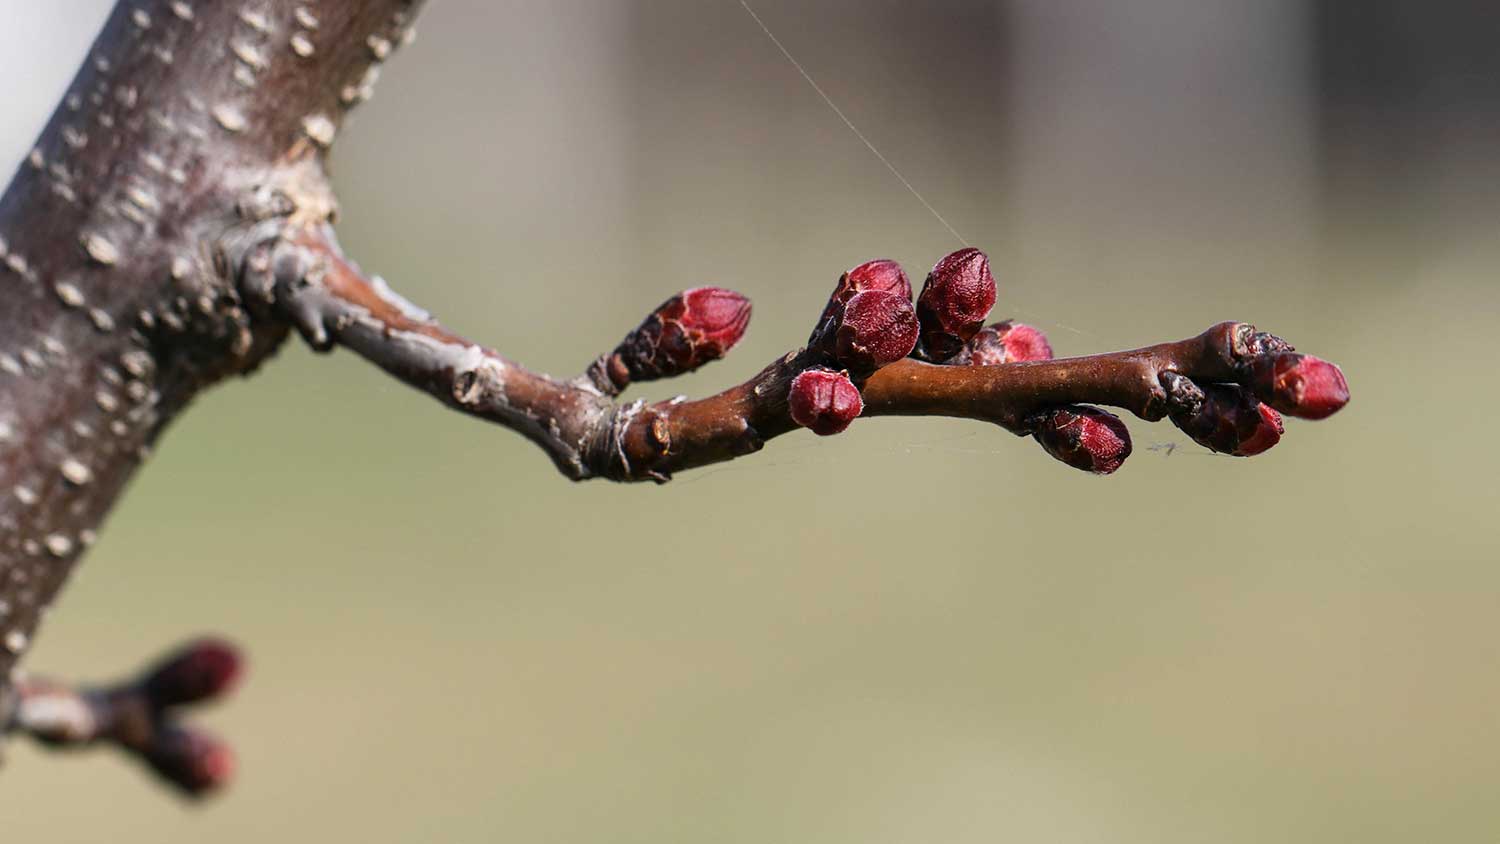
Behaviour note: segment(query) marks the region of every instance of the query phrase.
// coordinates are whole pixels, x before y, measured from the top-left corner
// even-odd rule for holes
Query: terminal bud
[[[743,337],[751,316],[751,304],[747,298],[733,291],[716,287],[701,287],[688,290],[669,299],[653,311],[642,324],[628,335],[608,358],[605,369],[616,389],[622,389],[633,381],[648,381],[685,374],[722,357]]]

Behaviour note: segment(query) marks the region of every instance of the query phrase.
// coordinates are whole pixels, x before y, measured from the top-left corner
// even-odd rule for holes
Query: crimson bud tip
[[[609,361],[608,374],[616,386],[622,388],[632,381],[648,381],[684,374],[722,357],[743,337],[752,313],[751,301],[737,292],[717,287],[701,287],[684,291],[663,303],[619,344]]]
[[[1312,420],[1327,418],[1344,407],[1350,399],[1349,388],[1342,372],[1335,364],[1310,355],[1285,353],[1258,358],[1251,365],[1252,389],[1261,400],[1287,415]]]
[[[244,661],[238,649],[227,642],[210,637],[189,644],[165,659],[147,673],[142,681],[142,690],[152,706],[158,709],[217,698],[230,691],[242,673]]]
[[[1107,475],[1117,470],[1131,453],[1132,447],[1129,432],[1122,420],[1112,414],[1091,406],[1074,405],[1046,411],[1036,425],[1034,437],[1051,456],[1073,467],[1096,474]]]
[[[917,301],[917,314],[921,323],[921,348],[925,357],[935,362],[946,361],[956,355],[979,330],[996,300],[996,287],[987,256],[978,249],[965,248],[947,256],[937,263],[929,274]]]

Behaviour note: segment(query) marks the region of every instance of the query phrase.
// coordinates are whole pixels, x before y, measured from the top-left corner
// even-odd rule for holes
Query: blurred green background
[[[1002,290],[997,313],[1042,325],[1063,355],[1186,337],[1223,318],[1253,321],[1345,366],[1355,402],[1329,423],[1293,423],[1282,446],[1253,462],[1205,455],[1169,426],[1132,422],[1137,453],[1116,477],[1088,478],[997,429],[949,419],[870,420],[829,441],[794,433],[752,458],[655,486],[570,485],[522,438],[449,413],[345,353],[318,358],[295,343],[257,377],[211,391],[168,434],[46,626],[28,666],[63,677],[108,677],[197,632],[222,631],[250,649],[252,673],[236,700],[204,717],[239,748],[242,775],[230,792],[202,807],[185,806],[108,752],[61,759],[15,742],[0,781],[4,837],[17,841],[996,842],[1492,841],[1500,831],[1500,540],[1496,540],[1495,331],[1500,299],[1500,64],[1492,45],[1498,10],[1476,3],[1031,0],[759,0],[755,9],[859,127],[965,238],[991,252]],[[750,336],[726,363],[639,395],[703,394],[744,378],[803,338],[839,271],[869,257],[896,257],[916,276],[958,244],[817,97],[734,0],[441,1],[341,140],[335,159],[348,250],[456,328],[547,372],[573,373],[675,289],[711,282],[745,291],[757,304]],[[4,2],[0,166],[19,162],[103,19],[108,1]]]

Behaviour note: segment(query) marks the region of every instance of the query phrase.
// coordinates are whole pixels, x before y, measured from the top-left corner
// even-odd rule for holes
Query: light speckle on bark
[[[290,40],[290,44],[291,48],[295,54],[301,57],[306,58],[313,56],[316,51],[316,48],[312,40],[300,32],[293,35]]]
[[[60,466],[60,470],[64,478],[71,484],[75,486],[85,486],[93,480],[93,471],[87,465],[75,458],[70,457],[64,460]]]
[[[61,534],[51,534],[45,540],[45,546],[50,554],[55,557],[60,558],[66,557],[73,550],[74,544],[70,538]]]
[[[247,128],[247,121],[242,112],[230,105],[220,104],[213,109],[213,118],[225,131],[232,133],[241,133]]]
[[[253,29],[263,34],[269,34],[271,28],[268,20],[265,14],[260,11],[253,9],[245,8],[240,11],[239,16],[240,20]]]
[[[390,54],[392,50],[392,44],[390,40],[384,37],[377,35],[371,35],[367,40],[367,45],[371,53],[376,61],[384,61]]]
[[[59,282],[54,286],[54,290],[62,303],[69,308],[78,308],[83,306],[86,301],[83,295],[75,285],[67,282]]]
[[[118,247],[108,239],[102,235],[94,233],[84,234],[82,241],[83,246],[89,257],[97,263],[106,266],[111,266],[117,263],[121,257]]]
[[[330,118],[322,114],[314,114],[303,118],[302,125],[304,131],[310,139],[320,146],[325,148],[331,146],[335,138],[337,130],[336,126]]]
[[[267,62],[266,58],[257,47],[243,41],[235,41],[230,44],[230,49],[240,61],[253,70],[258,71],[265,69]]]

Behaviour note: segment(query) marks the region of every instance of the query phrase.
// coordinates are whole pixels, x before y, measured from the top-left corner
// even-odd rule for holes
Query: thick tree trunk
[[[267,317],[242,299],[237,282],[253,251],[263,256],[287,223],[330,219],[334,208],[322,161],[348,110],[368,97],[380,63],[406,38],[421,0],[256,0],[252,2],[134,0],[118,4],[57,111],[0,201],[0,499],[0,723],[11,673],[77,559],[93,541],[100,523],[160,432],[200,389],[228,375],[248,372],[274,351],[287,333],[284,321]]]

